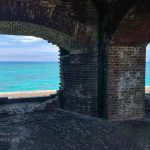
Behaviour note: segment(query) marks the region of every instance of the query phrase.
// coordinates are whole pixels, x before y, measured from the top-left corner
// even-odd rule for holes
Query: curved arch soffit
[[[69,51],[86,51],[86,48],[84,47],[77,41],[73,38],[63,33],[53,29],[40,25],[32,23],[27,22],[15,21],[0,21],[0,34],[13,35],[31,36],[33,36],[41,38],[48,41],[49,42],[58,46],[59,47],[63,48]]]
[[[135,6],[131,8],[122,19],[118,25],[118,26],[115,32],[112,37],[111,42],[110,44],[114,46],[141,46],[146,47],[149,42],[150,44],[150,29],[149,31],[150,25],[150,11],[149,7],[150,5],[150,1],[140,1],[134,5]]]

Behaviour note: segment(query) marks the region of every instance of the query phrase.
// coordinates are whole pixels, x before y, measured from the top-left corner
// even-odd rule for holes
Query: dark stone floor
[[[36,112],[17,113],[11,114],[1,114],[0,121],[0,150],[150,150],[150,95],[146,95],[146,115],[144,119],[131,121],[119,122],[109,122],[96,118],[94,118],[79,114],[58,109],[53,110],[49,111],[41,111],[35,108]]]
[[[138,120],[129,121],[118,123],[114,123],[120,132],[127,136],[135,142],[141,150],[150,150],[150,118],[144,118],[146,119]]]
[[[0,150],[137,150],[135,142],[121,134],[119,130],[114,126],[107,122],[96,118],[93,118],[78,114],[59,110],[55,110],[47,112],[38,112],[21,114],[13,115],[5,115],[1,116],[0,121]]]

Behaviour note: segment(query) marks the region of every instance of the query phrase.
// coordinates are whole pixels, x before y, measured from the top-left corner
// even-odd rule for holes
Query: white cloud
[[[29,43],[36,42],[44,40],[43,39],[32,36],[24,36],[16,38],[16,41],[19,41],[25,43]]]
[[[47,54],[45,55],[50,54],[54,54],[58,55],[59,49],[57,46],[49,44],[45,44],[47,45],[39,45],[38,47],[34,47],[32,46],[27,48],[21,47],[14,47],[12,46],[11,48],[7,48],[6,46],[6,48],[0,47],[0,56],[4,54],[11,55],[23,54],[22,55],[28,54],[32,55],[39,54]]]
[[[48,44],[44,45],[39,46],[38,50],[36,47],[35,49],[39,52],[51,52],[58,53],[59,49],[60,48],[55,45]]]
[[[10,41],[9,42],[9,43],[12,42],[10,43],[15,42],[29,43],[43,41],[43,39],[41,38],[36,37],[32,36],[23,36],[9,35],[0,35],[3,36],[4,40]],[[0,42],[1,44],[1,40]],[[8,44],[8,42],[6,43]],[[2,41],[2,38],[1,39]]]
[[[12,41],[15,42],[29,43],[36,42],[44,40],[43,39],[32,36],[9,36],[9,39],[10,37]]]
[[[37,38],[33,36],[23,36],[5,35],[1,37],[0,38],[0,60],[3,60],[3,58],[7,58],[7,60],[12,60],[11,58],[18,60],[24,59],[29,60],[27,59],[31,57],[31,59],[34,58],[37,60],[44,60],[45,58],[45,61],[50,60],[55,61],[53,60],[58,60],[58,55],[59,47],[56,47],[58,46],[51,44],[53,43],[48,43],[48,42],[40,38]]]

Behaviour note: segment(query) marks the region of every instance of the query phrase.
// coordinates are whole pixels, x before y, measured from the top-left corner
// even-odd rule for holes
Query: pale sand
[[[14,98],[22,98],[33,97],[37,97],[48,96],[52,94],[56,94],[56,90],[41,90],[39,91],[24,92],[14,92],[0,93],[0,97],[8,97],[9,99]]]
[[[145,93],[150,93],[150,86],[146,86],[145,89]]]
[[[48,96],[52,94],[56,94],[56,90],[41,90],[37,91],[25,92],[14,92],[0,93],[0,99],[1,97],[16,98],[20,98],[33,97],[37,97]],[[146,86],[145,89],[145,93],[150,93],[150,86]]]

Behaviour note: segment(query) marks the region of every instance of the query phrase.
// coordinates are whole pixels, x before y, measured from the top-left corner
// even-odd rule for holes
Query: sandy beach
[[[36,91],[22,92],[14,92],[0,93],[0,97],[8,97],[9,99],[14,98],[21,98],[32,97],[36,97],[49,96],[51,94],[56,94],[56,90],[39,90],[41,91]]]
[[[145,89],[145,93],[150,93],[150,86],[146,86]]]
[[[34,91],[20,92],[12,92],[0,93],[0,98],[3,97],[8,97],[9,99],[14,98],[20,98],[33,97],[37,97],[48,96],[52,94],[56,94],[56,90],[40,90],[38,91]],[[145,93],[150,93],[150,86],[146,86],[145,89]]]

